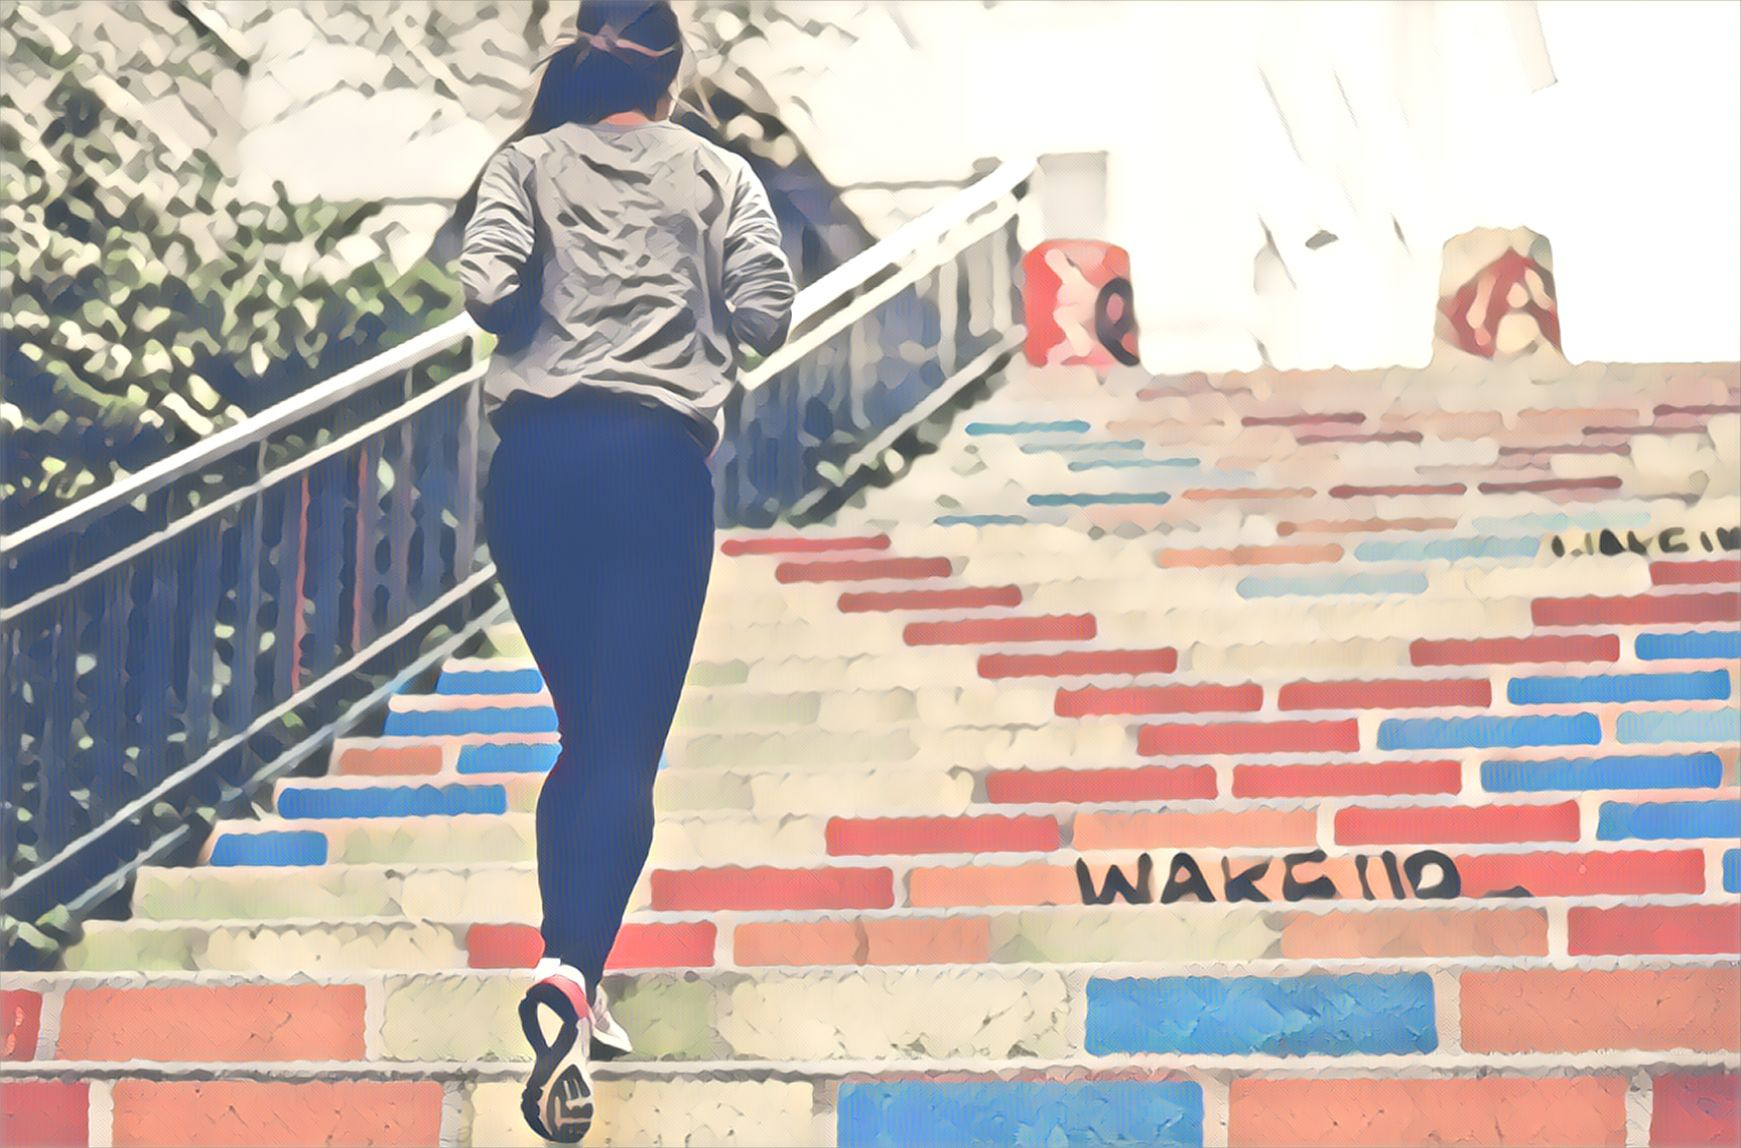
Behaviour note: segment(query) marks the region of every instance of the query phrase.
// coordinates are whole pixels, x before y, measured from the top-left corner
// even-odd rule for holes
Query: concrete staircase
[[[600,1067],[597,1144],[1666,1144],[1734,1142],[1741,1043],[1741,791],[1737,791],[1741,378],[1725,366],[1578,368],[1520,387],[1404,372],[1112,378],[1019,369],[895,483],[857,500],[826,530],[724,536],[696,660],[658,784],[659,830],[606,983],[638,1056]],[[512,1144],[534,1142],[516,1113],[525,1049],[512,1012],[539,952],[531,811],[556,743],[548,696],[515,633],[501,631],[490,656],[451,662],[432,695],[395,697],[379,737],[343,741],[326,776],[281,782],[270,817],[220,824],[201,867],[141,873],[129,921],[91,923],[60,973],[8,978],[7,1144]]]

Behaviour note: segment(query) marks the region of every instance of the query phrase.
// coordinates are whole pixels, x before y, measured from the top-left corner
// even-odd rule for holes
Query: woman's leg
[[[564,747],[541,792],[536,818],[546,953],[578,968],[595,989],[653,837],[652,793],[657,767],[688,669],[708,581],[713,551],[713,485],[701,450],[671,413],[618,404],[580,408],[579,417],[539,418],[504,432],[501,472],[491,468],[490,541],[513,608],[554,698]]]

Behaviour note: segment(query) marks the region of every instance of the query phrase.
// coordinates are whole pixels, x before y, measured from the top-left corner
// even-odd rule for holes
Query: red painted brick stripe
[[[210,1081],[129,1079],[117,1082],[113,1089],[114,1145],[182,1145],[198,1148],[238,1145],[376,1145],[412,1148],[439,1142],[444,1104],[442,1083],[431,1080],[214,1080]]]
[[[1615,444],[1564,444],[1540,445],[1500,446],[1498,453],[1500,457],[1575,454],[1605,454],[1630,455],[1630,445],[1622,443]]]
[[[1364,845],[1464,843],[1498,843],[1544,841],[1577,841],[1580,817],[1575,801],[1551,805],[1492,805],[1469,807],[1401,808],[1349,808],[1339,811],[1334,822],[1337,843]]]
[[[1005,852],[1048,852],[1060,847],[1060,833],[1057,821],[1050,816],[969,816],[873,818],[831,818],[825,829],[829,855],[860,855]]]
[[[1467,488],[1462,482],[1441,484],[1425,484],[1368,486],[1344,484],[1332,487],[1329,492],[1332,498],[1343,499],[1362,497],[1418,496],[1429,495],[1457,495],[1465,493]]]
[[[4,1033],[3,1044],[0,1044],[0,1061],[28,1061],[34,1059],[38,1037],[42,999],[39,993],[29,990],[7,990],[0,993],[0,1032]]]
[[[543,939],[538,929],[530,925],[510,924],[480,924],[470,926],[465,937],[469,968],[531,968],[543,955]]]
[[[1420,1078],[1370,1079],[1321,1078],[1279,1079],[1235,1077],[1229,1092],[1229,1142],[1247,1148],[1297,1148],[1301,1145],[1337,1145],[1346,1148],[1395,1148],[1400,1145],[1444,1145],[1527,1146],[1531,1148],[1588,1148],[1625,1145],[1627,1080],[1623,1075],[1568,1077],[1483,1077],[1442,1079]]]
[[[1412,518],[1394,519],[1372,518],[1374,519],[1312,520],[1300,522],[1283,522],[1277,526],[1278,536],[1286,537],[1296,533],[1366,533],[1396,531],[1417,532],[1452,529],[1458,524],[1455,518]]]
[[[1217,785],[1214,768],[1204,765],[1175,767],[1153,766],[1133,768],[1020,770],[995,770],[986,776],[986,795],[989,802],[1014,804],[1078,802],[1082,803],[1203,799],[1216,797]]]
[[[1121,714],[1167,714],[1209,712],[1253,712],[1262,708],[1263,692],[1261,686],[1249,683],[1237,685],[1176,685],[1145,687],[1059,689],[1055,701],[1055,713],[1061,717]]]
[[[893,874],[888,868],[818,868],[810,869],[729,867],[691,870],[655,870],[651,876],[652,908],[657,911],[762,910],[858,908],[890,908],[894,905]]]
[[[1722,905],[1585,907],[1573,906],[1568,913],[1570,955],[1679,954],[1741,954],[1741,904]]]
[[[1594,476],[1586,478],[1564,479],[1545,479],[1508,482],[1481,482],[1478,489],[1482,493],[1511,493],[1619,489],[1622,481],[1616,476]]]
[[[64,1000],[57,1053],[61,1059],[197,1061],[359,1060],[364,1056],[363,1035],[364,990],[361,985],[274,985],[240,984],[124,988],[98,987],[68,989]]]
[[[873,558],[856,560],[851,559],[780,563],[776,568],[776,579],[781,583],[880,580],[889,579],[918,579],[948,577],[952,572],[952,562],[947,558]]]
[[[1145,725],[1139,729],[1139,752],[1147,756],[1178,754],[1243,754],[1343,752],[1359,750],[1358,721],[1347,719],[1338,721],[1226,722],[1222,723]]]
[[[1262,426],[1290,426],[1326,423],[1359,425],[1364,423],[1366,415],[1359,412],[1343,412],[1318,414],[1308,413],[1274,416],[1247,416],[1242,418],[1242,425],[1249,427]]]
[[[703,968],[712,966],[716,928],[710,923],[630,923],[623,924],[606,964],[606,969],[673,968]],[[475,924],[467,932],[468,967],[475,968],[530,968],[543,956],[543,940],[537,928],[529,925]]]
[[[1461,786],[1461,764],[1455,760],[1441,761],[1330,764],[1326,765],[1238,765],[1233,772],[1233,796],[1240,798],[1267,798],[1457,793]]]
[[[1598,635],[1546,635],[1524,638],[1417,640],[1411,644],[1411,660],[1417,666],[1472,665],[1495,665],[1527,663],[1615,662],[1619,656],[1619,637],[1613,634]]]
[[[1697,850],[1650,851],[1626,850],[1622,851],[1560,852],[1463,855],[1456,860],[1466,896],[1477,897],[1521,887],[1535,897],[1566,897],[1604,895],[1693,894],[1705,892],[1705,855]]]
[[[1690,1146],[1709,1146],[1713,1148],[1731,1148],[1741,1141],[1741,1075],[1727,1072],[1659,1076],[1654,1079],[1650,1145],[1671,1148]]]
[[[1337,443],[1393,443],[1397,442],[1418,443],[1423,442],[1423,434],[1415,431],[1390,431],[1365,434],[1296,434],[1296,441],[1302,445]]]
[[[980,655],[978,666],[980,676],[989,679],[1024,677],[1053,677],[1171,673],[1177,668],[1177,651],[1171,647],[1143,650],[1088,650],[1041,654],[1017,654],[997,653]]]
[[[1741,559],[1701,561],[1670,561],[1654,562],[1649,565],[1653,585],[1679,585],[1721,583],[1741,583]]]
[[[1538,599],[1532,603],[1532,618],[1537,625],[1650,625],[1690,622],[1736,622],[1737,604],[1734,594],[1724,593],[1685,593],[1628,597],[1595,597]]]
[[[1277,700],[1281,710],[1362,709],[1393,709],[1439,707],[1485,707],[1491,705],[1491,685],[1487,679],[1428,679],[1420,680],[1333,681],[1323,682],[1302,681],[1286,684],[1281,689]]]
[[[810,553],[845,550],[888,550],[891,540],[884,534],[867,536],[824,538],[789,537],[735,538],[724,541],[721,548],[724,555],[731,556]]]
[[[936,609],[964,609],[1019,606],[1023,598],[1019,587],[1011,585],[1000,587],[967,587],[954,589],[843,593],[838,601],[839,609],[846,613]]]
[[[345,747],[334,758],[333,773],[346,775],[425,775],[439,773],[444,765],[443,748],[438,744],[424,744],[411,746]]]
[[[1027,641],[1072,641],[1092,639],[1097,631],[1093,615],[1054,615],[1020,618],[961,619],[945,621],[909,623],[904,630],[904,641],[911,646],[1018,642]]]
[[[1311,498],[1316,492],[1311,488],[1298,487],[1294,488],[1192,488],[1183,492],[1182,498],[1193,501],[1240,501],[1251,500],[1274,501],[1296,498]]]
[[[10,1148],[63,1148],[89,1145],[89,1086],[85,1082],[8,1080],[0,1088],[0,1143]],[[178,1143],[174,1140],[159,1140],[148,1143]],[[127,1142],[118,1138],[116,1144]]]
[[[1741,405],[1731,404],[1706,404],[1684,405],[1662,404],[1655,407],[1652,414],[1659,416],[1680,414],[1685,415],[1712,415],[1728,413],[1741,413]]]
[[[1569,1052],[1688,1049],[1705,1053],[1741,1050],[1741,968],[1729,967],[1618,970],[1574,970],[1542,969],[1464,972],[1460,978],[1463,1049],[1475,1053]]]

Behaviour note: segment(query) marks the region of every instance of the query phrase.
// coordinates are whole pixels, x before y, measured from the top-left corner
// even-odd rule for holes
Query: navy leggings
[[[557,398],[511,397],[491,418],[499,436],[484,497],[485,531],[509,604],[553,698],[561,739],[561,752],[542,787],[535,818],[545,953],[579,969],[595,991],[650,846],[654,823],[653,790],[660,760],[691,658],[713,557],[713,486],[706,451],[685,416],[669,408],[593,388],[579,387]]]

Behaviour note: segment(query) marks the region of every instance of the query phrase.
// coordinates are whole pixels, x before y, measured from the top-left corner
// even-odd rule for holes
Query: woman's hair
[[[614,114],[633,110],[654,116],[661,101],[671,95],[683,58],[683,43],[676,14],[668,0],[581,0],[577,22],[578,38],[553,54],[540,84],[525,134],[537,134],[567,123],[594,123]]]
[[[653,117],[661,101],[672,95],[683,62],[684,46],[678,19],[669,0],[580,0],[576,38],[549,56],[528,118],[502,146],[572,123],[595,123],[620,112],[637,111]],[[474,212],[482,172],[455,207],[454,224],[462,230]]]

